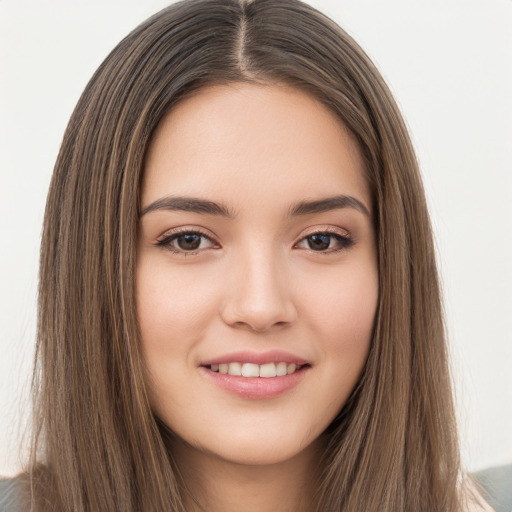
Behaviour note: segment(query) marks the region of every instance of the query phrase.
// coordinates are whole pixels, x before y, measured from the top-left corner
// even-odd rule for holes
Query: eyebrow
[[[370,213],[367,207],[360,201],[352,196],[342,195],[338,195],[318,200],[302,201],[292,206],[289,211],[289,216],[295,216],[306,215],[325,212],[338,209],[350,208],[355,209],[370,217]]]
[[[140,214],[141,217],[150,212],[159,210],[180,211],[186,211],[200,214],[220,216],[233,219],[237,216],[236,212],[230,208],[220,203],[193,197],[169,196],[158,199],[144,208]],[[317,200],[302,201],[291,206],[288,212],[288,217],[300,216],[347,208],[355,209],[366,215],[370,216],[369,210],[362,202],[352,196],[342,195],[338,195]]]
[[[140,214],[140,217],[150,212],[159,210],[182,211],[192,212],[201,214],[221,216],[229,218],[235,218],[236,214],[233,210],[221,204],[212,201],[191,197],[180,197],[171,196],[161,198],[144,208]]]

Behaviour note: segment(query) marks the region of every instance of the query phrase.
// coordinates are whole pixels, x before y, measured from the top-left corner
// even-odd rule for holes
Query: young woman
[[[37,362],[34,378],[35,406],[32,457],[28,471],[13,484],[4,501],[16,499],[20,510],[49,511],[356,511],[468,511],[469,498],[460,470],[437,275],[430,224],[414,152],[398,108],[377,70],[356,43],[339,27],[311,7],[296,0],[187,0],[165,9],[137,28],[113,50],[89,83],[72,116],[58,158],[48,198],[41,254]]]

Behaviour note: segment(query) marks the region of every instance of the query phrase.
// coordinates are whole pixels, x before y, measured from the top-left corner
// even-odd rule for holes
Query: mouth
[[[234,353],[216,358],[209,361],[203,361],[199,368],[207,381],[224,391],[243,399],[262,400],[278,397],[297,386],[305,377],[312,367],[311,363],[301,358],[282,351],[271,351],[266,353],[242,352]]]
[[[293,374],[309,364],[302,364],[288,363],[283,361],[275,363],[273,362],[263,364],[259,364],[246,362],[237,362],[214,364],[205,367],[211,371],[225,375],[238,376],[248,378],[255,378],[259,377],[264,378],[269,378],[282,377]]]

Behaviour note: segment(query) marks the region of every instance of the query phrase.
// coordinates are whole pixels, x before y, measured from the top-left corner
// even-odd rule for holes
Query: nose
[[[280,262],[278,257],[269,250],[265,253],[259,252],[238,260],[232,271],[225,288],[225,299],[222,306],[221,315],[224,322],[232,327],[250,330],[256,332],[263,332],[293,324],[297,317],[296,305],[293,299],[293,282],[284,262]]]

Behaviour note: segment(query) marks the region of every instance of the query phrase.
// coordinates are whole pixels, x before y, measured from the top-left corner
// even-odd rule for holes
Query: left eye
[[[212,240],[204,234],[197,232],[182,232],[180,233],[175,233],[168,236],[158,242],[158,246],[163,246],[174,252],[191,252],[207,248],[213,246]]]
[[[316,233],[308,236],[301,240],[297,246],[319,252],[336,251],[349,247],[353,242],[349,237],[338,234],[326,232],[327,233]]]

